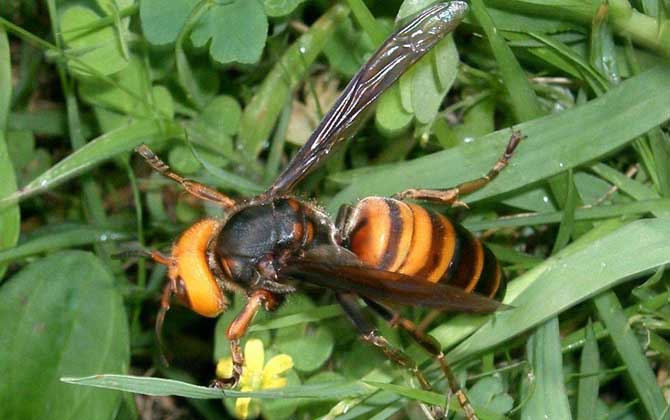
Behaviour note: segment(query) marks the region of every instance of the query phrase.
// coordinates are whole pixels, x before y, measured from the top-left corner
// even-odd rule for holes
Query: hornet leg
[[[211,387],[221,388],[228,387],[232,388],[236,386],[242,374],[244,362],[244,356],[240,345],[240,341],[246,333],[252,321],[259,309],[263,306],[266,310],[270,311],[276,308],[278,301],[272,293],[261,289],[251,293],[247,302],[240,312],[229,326],[226,333],[228,339],[230,343],[231,354],[233,362],[233,369],[232,376],[228,378],[213,380],[210,384]]]
[[[152,168],[154,170],[160,173],[164,176],[178,183],[189,193],[201,199],[213,202],[224,208],[228,208],[233,207],[236,203],[233,199],[219,192],[204,185],[185,178],[171,171],[168,165],[166,164],[145,145],[141,145],[134,150],[143,157]]]
[[[424,390],[432,390],[432,387],[423,374],[414,360],[408,355],[388,342],[364,315],[360,307],[356,301],[357,296],[350,293],[337,293],[336,295],[338,302],[342,307],[347,316],[357,329],[361,335],[362,340],[378,348],[393,362],[409,370],[415,377]],[[444,414],[441,408],[435,406],[432,411],[435,418],[443,418]]]
[[[407,199],[421,200],[454,206],[467,206],[458,198],[462,195],[465,195],[481,189],[498,176],[498,175],[507,165],[513,154],[515,149],[523,138],[521,132],[512,130],[512,134],[503,154],[487,174],[480,178],[463,183],[455,187],[447,189],[408,189],[398,193],[392,197],[402,200]]]
[[[468,420],[478,420],[476,413],[467,396],[459,384],[449,366],[438,342],[431,336],[419,330],[413,322],[404,318],[399,314],[372,300],[364,298],[369,307],[379,314],[383,318],[393,327],[399,327],[409,333],[414,340],[437,360],[448,382],[451,392],[457,399],[465,415]]]

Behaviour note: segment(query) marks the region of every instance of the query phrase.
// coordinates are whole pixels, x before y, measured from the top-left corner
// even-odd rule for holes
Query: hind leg
[[[394,195],[394,198],[402,200],[407,199],[421,200],[454,206],[467,206],[463,202],[459,200],[460,196],[468,194],[481,189],[498,176],[498,175],[507,165],[513,154],[515,149],[523,138],[519,131],[512,131],[512,134],[503,154],[486,175],[480,178],[463,183],[455,187],[447,189],[408,189]]]
[[[431,336],[418,329],[414,323],[404,318],[399,314],[372,300],[364,298],[369,307],[377,313],[394,327],[399,327],[404,330],[422,347],[438,362],[448,382],[451,392],[457,399],[465,415],[468,420],[479,420],[467,396],[459,384],[449,366],[438,342]]]
[[[414,360],[408,355],[388,342],[364,315],[356,300],[357,296],[350,293],[337,293],[336,297],[344,312],[360,333],[362,340],[378,348],[393,362],[405,368],[414,375],[421,386],[424,390],[432,390],[431,386]],[[431,411],[434,417],[439,418],[443,417],[444,413],[441,407],[433,407]]]

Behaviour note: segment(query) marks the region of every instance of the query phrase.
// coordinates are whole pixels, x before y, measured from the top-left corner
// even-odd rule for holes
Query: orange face
[[[173,247],[169,265],[169,276],[176,287],[172,290],[182,302],[198,314],[209,317],[215,317],[226,309],[228,302],[209,266],[207,252],[209,241],[219,231],[220,223],[213,219],[205,219],[193,225],[181,235]]]

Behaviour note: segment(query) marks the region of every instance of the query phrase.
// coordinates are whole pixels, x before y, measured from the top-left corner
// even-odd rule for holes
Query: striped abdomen
[[[424,278],[431,282],[449,284],[473,292],[501,300],[505,289],[505,284],[499,264],[491,252],[476,238],[464,228],[440,214],[428,210],[418,205],[381,197],[368,197],[359,202],[352,211],[346,223],[345,235],[349,249],[353,252],[365,263],[381,269]]]

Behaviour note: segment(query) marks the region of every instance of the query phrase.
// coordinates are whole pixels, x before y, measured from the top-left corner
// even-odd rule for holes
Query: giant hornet
[[[460,312],[490,313],[500,308],[505,282],[499,263],[482,242],[449,218],[406,200],[423,200],[450,205],[458,204],[460,196],[482,188],[504,169],[522,136],[514,132],[501,157],[485,176],[452,188],[440,190],[412,189],[400,192],[392,198],[367,197],[352,206],[343,205],[334,223],[320,208],[292,194],[292,190],[328,156],[333,147],[349,138],[378,97],[441,39],[455,28],[467,12],[468,5],[460,0],[428,7],[391,35],[352,79],[308,140],[265,193],[255,197],[236,199],[174,173],[145,144],[135,149],[154,170],[175,181],[195,197],[215,203],[223,210],[222,218],[207,218],[191,226],[176,240],[169,256],[156,251],[150,252],[153,260],[168,267],[169,281],[164,289],[156,325],[159,331],[173,295],[199,315],[214,317],[225,311],[228,304],[227,293],[237,292],[246,294],[247,303],[226,330],[234,365],[232,377],[217,382],[218,386],[235,386],[241,376],[244,360],[240,343],[259,308],[273,311],[302,281],[331,289],[346,315],[359,331],[363,340],[379,348],[392,361],[410,370],[423,388],[429,390],[431,386],[417,365],[406,353],[390,344],[362,312],[359,299],[393,326],[403,329],[438,362],[449,384],[469,420],[477,419],[474,409],[455,379],[438,342],[386,304],[393,303]]]

